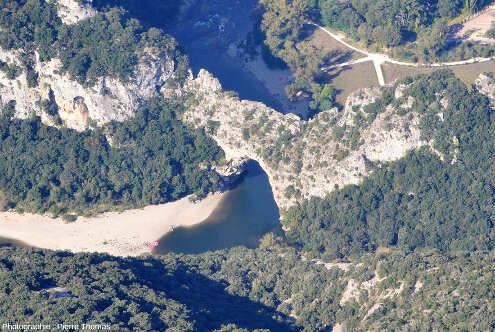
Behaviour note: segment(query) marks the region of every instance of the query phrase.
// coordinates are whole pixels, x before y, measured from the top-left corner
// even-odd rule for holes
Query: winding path
[[[351,45],[343,40],[345,36],[335,34],[323,27],[313,22],[309,22],[309,24],[313,25],[320,29],[343,45],[359,53],[366,55],[366,57],[364,58],[335,65],[322,68],[322,70],[326,70],[334,68],[347,66],[368,61],[373,61],[379,84],[381,85],[385,85],[385,80],[382,68],[382,64],[389,63],[403,66],[416,67],[436,67],[455,66],[491,61],[495,59],[495,57],[485,58],[481,58],[477,57],[466,60],[449,62],[428,64],[424,63],[416,63],[399,61],[392,59],[387,55],[379,53],[371,53]]]

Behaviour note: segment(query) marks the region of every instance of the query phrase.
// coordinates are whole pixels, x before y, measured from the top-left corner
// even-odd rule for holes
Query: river
[[[173,232],[169,232],[159,240],[159,245],[154,252],[160,254],[171,252],[191,254],[196,254],[204,252],[229,248],[241,245],[251,248],[255,248],[259,245],[259,241],[264,234],[276,228],[280,228],[279,217],[279,211],[274,199],[267,175],[256,162],[252,161],[248,164],[248,172],[244,177],[244,181],[232,190],[228,194],[214,211],[203,223],[190,227],[177,227]]]
[[[249,161],[247,167],[247,171],[237,186],[226,194],[215,209],[203,222],[190,227],[177,227],[170,233],[168,227],[163,229],[164,236],[159,240],[159,245],[153,252],[160,254],[171,252],[194,254],[229,248],[242,245],[251,248],[258,247],[260,239],[268,232],[273,230],[280,232],[279,211],[274,199],[267,175],[255,161]],[[27,247],[27,245],[17,240],[0,237],[0,247]],[[181,220],[177,220],[178,225]]]
[[[224,90],[235,91],[241,100],[248,100],[261,102],[270,107],[284,114],[291,112],[306,117],[309,100],[290,102],[286,99],[284,91],[270,91],[264,82],[255,76],[252,72],[248,71],[240,61],[229,56],[228,48],[245,41],[247,35],[253,28],[251,17],[258,4],[258,0],[229,1],[225,0],[197,0],[192,7],[188,10],[179,24],[165,31],[175,38],[183,48],[183,52],[188,56],[190,66],[195,77],[201,69],[205,69],[211,73],[219,80]],[[272,80],[276,81],[279,76],[292,76],[291,72],[287,70],[283,73],[268,70],[267,75],[272,75]],[[279,98],[273,95],[279,93]]]
[[[195,77],[200,69],[205,69],[214,75],[214,77],[218,78],[224,90],[235,91],[241,100],[248,100],[261,102],[269,107],[284,112],[283,106],[254,75],[250,73],[240,66],[237,62],[233,60],[221,49],[199,47],[194,43],[190,43],[186,45],[187,47],[187,54]]]
[[[194,76],[203,68],[218,78],[224,90],[236,91],[241,99],[259,101],[283,113],[289,112],[252,73],[244,69],[242,65],[227,54],[228,47],[244,39],[253,26],[250,17],[257,4],[257,0],[232,1],[226,0],[198,0],[188,11],[183,21],[177,26],[165,31],[178,40],[188,57]],[[253,248],[258,246],[260,238],[269,231],[280,226],[278,208],[275,202],[267,176],[256,162],[251,162],[248,167],[248,172],[243,181],[224,198],[219,207],[202,223],[190,228],[179,227],[159,240],[160,244],[155,250],[156,253],[176,252],[189,253],[198,253],[242,245]],[[0,246],[24,246],[20,242],[0,238]]]

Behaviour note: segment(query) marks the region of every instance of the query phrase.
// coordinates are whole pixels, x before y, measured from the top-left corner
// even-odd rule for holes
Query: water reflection
[[[267,175],[256,162],[252,161],[248,166],[248,173],[241,184],[227,194],[215,211],[203,223],[190,227],[177,227],[173,232],[169,232],[159,240],[159,245],[154,252],[159,254],[170,252],[193,254],[198,254],[203,252],[230,248],[241,245],[251,248],[257,247],[262,236],[274,228],[279,227],[279,211],[274,199]]]

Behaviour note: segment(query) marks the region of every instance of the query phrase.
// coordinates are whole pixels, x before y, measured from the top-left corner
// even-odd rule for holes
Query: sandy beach
[[[185,198],[175,202],[122,212],[110,212],[94,218],[79,217],[75,222],[68,223],[59,218],[55,219],[48,216],[29,214],[22,215],[12,212],[0,212],[0,236],[21,241],[28,245],[43,248],[57,250],[68,250],[72,252],[103,252],[119,256],[135,256],[150,252],[145,244],[158,240],[162,236],[174,227],[183,226],[190,226],[201,222],[209,216],[228,192],[212,195],[201,201],[194,203]]]

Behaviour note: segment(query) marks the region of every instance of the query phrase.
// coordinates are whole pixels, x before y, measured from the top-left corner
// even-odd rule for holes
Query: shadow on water
[[[208,0],[198,0],[186,13],[183,20],[177,25],[164,30],[174,37],[183,47],[189,59],[190,66],[195,77],[201,69],[205,69],[219,80],[224,90],[235,91],[241,99],[261,102],[270,107],[282,112],[288,112],[289,110],[284,111],[282,103],[275,98],[265,86],[263,82],[259,80],[251,73],[243,68],[242,64],[229,56],[227,51],[230,46],[235,45],[244,40],[253,27],[251,16],[258,4],[258,0],[245,0],[236,2],[225,0],[212,1]]]
[[[280,227],[279,220],[279,211],[274,199],[267,175],[255,161],[250,161],[248,165],[248,172],[241,183],[224,197],[220,204],[206,220],[199,224],[191,227],[177,227],[173,232],[169,232],[159,240],[159,245],[153,253],[160,254],[170,252],[192,254],[198,254],[204,252],[230,248],[241,245],[251,248],[255,248],[259,245],[259,241],[262,236],[276,227]]]
[[[251,73],[243,68],[242,64],[229,56],[227,51],[229,46],[237,45],[244,40],[253,27],[251,17],[259,2],[255,0],[232,1],[228,0],[194,0],[193,5],[187,8],[179,20],[179,1],[141,0],[93,0],[93,4],[99,11],[118,6],[128,11],[130,17],[137,18],[145,28],[157,28],[161,29],[178,41],[182,50],[188,57],[190,66],[195,77],[201,69],[205,69],[211,73],[219,80],[224,90],[237,92],[240,99],[261,102],[274,109],[283,113],[291,112],[265,87],[263,82],[258,79]]]

